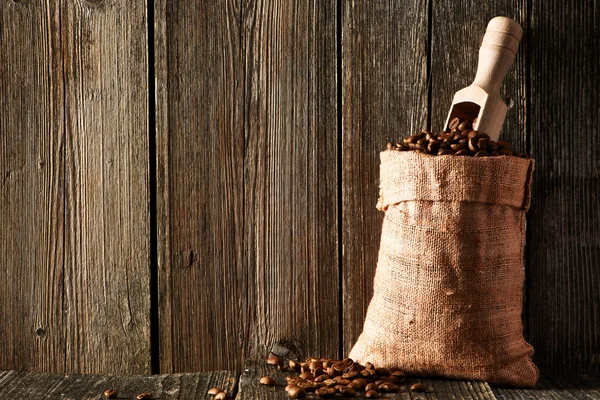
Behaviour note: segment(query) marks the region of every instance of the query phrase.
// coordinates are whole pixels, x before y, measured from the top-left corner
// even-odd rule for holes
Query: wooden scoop
[[[513,63],[522,35],[522,28],[516,21],[505,17],[495,17],[489,23],[480,48],[477,73],[474,82],[469,86],[457,92],[454,96],[453,101],[445,126],[446,131],[450,123],[455,117],[465,120],[477,119],[473,129],[489,135],[491,140],[497,141],[507,112],[508,107],[500,96],[499,90],[503,80]]]

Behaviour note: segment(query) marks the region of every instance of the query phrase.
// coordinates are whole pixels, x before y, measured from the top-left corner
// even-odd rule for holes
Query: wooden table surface
[[[103,399],[103,392],[108,389],[119,390],[118,399],[134,399],[137,394],[147,392],[152,394],[152,399],[173,400],[210,399],[206,392],[213,387],[219,387],[228,393],[230,399],[246,400],[253,399],[289,399],[284,390],[286,376],[292,373],[279,371],[262,361],[249,360],[245,364],[245,369],[242,375],[229,371],[142,376],[128,376],[71,374],[67,375],[32,373],[12,371],[0,372],[0,400],[18,399],[23,400],[64,400]],[[483,382],[440,379],[422,379],[410,378],[398,394],[387,394],[383,398],[389,399],[440,400],[451,399],[490,400],[561,399],[600,399],[600,379],[583,376],[560,379],[541,379],[536,389],[512,389],[496,387]],[[408,390],[409,384],[421,382],[427,386],[427,393],[415,393]],[[258,380],[266,374],[276,379],[276,386],[269,387],[258,384]],[[313,394],[306,398],[317,398]]]

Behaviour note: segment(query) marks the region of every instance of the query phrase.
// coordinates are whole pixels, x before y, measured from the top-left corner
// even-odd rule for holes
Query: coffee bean
[[[118,393],[117,390],[113,390],[109,389],[104,392],[104,397],[108,399],[111,399],[116,398]]]
[[[457,118],[452,119],[449,124],[448,126],[450,129],[450,130],[458,128],[461,123],[461,121],[460,119],[456,117]]]
[[[144,392],[145,393],[141,393],[136,396],[136,399],[139,400],[151,399],[151,397],[152,397],[150,393]]]
[[[336,393],[336,388],[323,387],[318,389],[315,392],[319,398],[332,398]]]
[[[466,120],[457,126],[460,131],[463,131],[472,127],[472,121],[470,120]]]
[[[353,389],[357,391],[361,391],[362,390],[366,387],[367,383],[365,379],[360,378],[352,381],[348,386]]]
[[[307,380],[312,380],[316,377],[310,372],[304,372],[299,375],[300,377],[301,378]]]
[[[478,117],[474,118],[472,122],[472,126],[475,126],[477,124],[478,118],[476,118]]]
[[[313,361],[309,363],[309,367],[312,372],[318,368],[322,368],[322,363],[323,362]]]
[[[405,372],[398,370],[392,372],[392,376],[394,376],[398,378],[401,382],[405,380],[406,378]]]
[[[344,397],[349,397],[347,398],[354,397],[355,397],[357,393],[355,390],[349,387],[345,387],[340,389],[339,388],[339,393]]]
[[[377,399],[381,397],[381,396],[378,391],[372,390],[368,390],[366,393],[366,398],[370,398]]]
[[[485,133],[481,133],[480,132],[479,137],[482,138],[490,139],[489,135],[488,135]]]
[[[479,148],[477,147],[478,139],[477,137],[470,137],[468,141],[468,147],[470,151],[475,152],[479,151]]]
[[[306,381],[303,381],[297,382],[297,386],[301,387],[302,388],[307,392],[314,392],[318,387],[319,389],[319,384],[315,382],[304,380]]]
[[[497,143],[499,148],[505,148],[509,149],[510,148],[510,144],[508,142],[504,141],[498,141]]]
[[[304,398],[306,395],[306,391],[302,388],[297,386],[293,386],[288,390],[288,394],[290,398]]]
[[[390,393],[394,393],[399,391],[399,386],[395,384],[390,382],[388,382],[381,384],[379,387],[379,391],[382,392]]]
[[[269,376],[264,376],[260,379],[259,383],[263,385],[271,386],[275,385],[275,379]]]
[[[498,156],[500,155],[498,151],[494,151],[490,153],[489,156]]]
[[[216,387],[214,387],[210,389],[207,393],[209,395],[215,395],[222,391],[222,390]]]
[[[497,143],[497,142],[491,140],[488,142],[487,149],[489,151],[497,151],[499,147]]]
[[[481,150],[477,152],[474,156],[475,157],[483,157],[488,155],[487,151],[485,150]]]
[[[500,155],[509,156],[513,156],[513,152],[510,149],[502,147],[498,150],[498,152]]]
[[[225,400],[227,399],[227,395],[226,393],[222,391],[215,395],[214,399],[217,400]]]
[[[471,138],[479,136],[479,132],[475,130],[470,131],[467,135],[467,138]]]
[[[410,390],[416,392],[424,392],[428,389],[427,388],[424,384],[420,383],[416,383],[411,386]]]
[[[450,145],[451,149],[455,151],[457,151],[465,149],[468,147],[466,143],[462,142],[464,143],[455,143]]]
[[[489,141],[490,141],[489,139],[481,137],[477,142],[477,147],[481,150],[487,150]]]
[[[355,378],[359,376],[360,376],[360,372],[356,371],[352,371],[354,372],[348,372],[343,374],[342,377],[342,378],[346,379],[350,379],[350,380]]]
[[[391,150],[395,147],[393,143],[392,142],[388,142],[386,146],[387,150]]]
[[[324,381],[323,380],[322,384],[328,387],[332,387],[336,385],[336,382],[332,379],[328,379]]]
[[[297,362],[293,360],[289,360],[289,361],[288,365],[291,370],[296,371],[300,370],[300,364]]]
[[[459,156],[465,156],[469,155],[469,151],[467,149],[463,149],[458,151],[454,154],[456,155]]]
[[[267,364],[278,366],[278,367],[282,367],[284,364],[284,363],[283,359],[275,355],[270,355],[267,360]]]

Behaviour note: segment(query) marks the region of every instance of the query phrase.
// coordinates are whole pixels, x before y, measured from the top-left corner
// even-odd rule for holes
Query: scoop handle
[[[479,52],[479,57],[477,73],[473,84],[482,88],[489,94],[499,94],[500,87],[507,73],[514,61],[523,32],[519,23],[510,18],[502,17],[495,17],[488,24]]]

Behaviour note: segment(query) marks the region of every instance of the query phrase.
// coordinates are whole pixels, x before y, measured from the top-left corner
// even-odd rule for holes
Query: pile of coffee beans
[[[387,150],[408,151],[416,151],[427,154],[434,155],[450,155],[480,157],[493,156],[512,156],[524,158],[529,157],[522,153],[513,151],[509,143],[504,141],[495,142],[486,134],[472,129],[477,119],[471,120],[462,120],[458,118],[454,118],[449,125],[449,131],[434,133],[424,130],[414,135],[404,137],[401,142],[387,142]]]
[[[296,372],[300,374],[286,376],[287,384],[285,390],[291,398],[315,397],[322,398],[331,398],[339,394],[343,397],[354,397],[358,395],[373,399],[380,398],[383,393],[395,393],[401,391],[401,387],[405,382],[406,376],[403,371],[396,369],[378,368],[368,362],[363,365],[348,358],[341,360],[311,357],[302,362],[290,360],[286,363],[282,358],[272,355],[267,360],[267,364],[276,365],[280,370]],[[410,387],[411,391],[421,392],[426,391],[427,387],[419,382]],[[275,381],[268,376],[260,378],[260,383],[266,385],[274,385]]]

